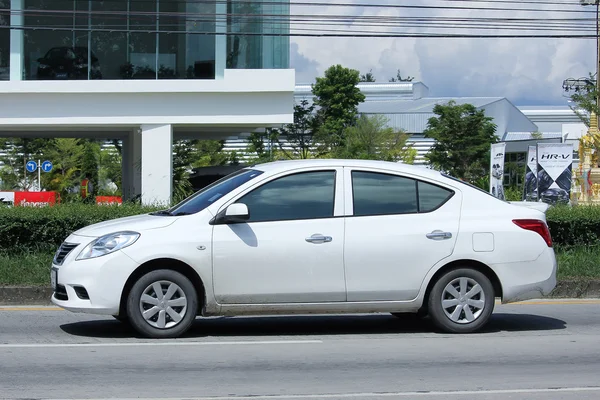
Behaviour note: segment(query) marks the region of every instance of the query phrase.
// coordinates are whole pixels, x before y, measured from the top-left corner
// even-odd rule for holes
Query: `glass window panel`
[[[361,172],[353,171],[352,175],[354,214],[356,216],[381,215],[414,213],[418,212],[417,201],[416,181],[412,179],[396,176],[384,174],[367,172]]]
[[[227,37],[227,68],[238,68],[242,69],[253,68],[289,68],[289,51],[290,47],[289,30],[289,2],[278,0],[264,0],[253,2],[249,2],[245,0],[229,0],[228,5],[228,32],[234,34]]]
[[[6,27],[10,26],[10,11],[0,11],[0,80],[9,80],[10,76],[10,30]],[[0,10],[10,10],[10,0],[0,0]]]
[[[148,32],[155,32],[157,27],[157,2],[145,0],[130,0],[128,16],[130,32],[128,44],[129,52],[129,61],[122,70],[125,79],[156,79],[157,75],[157,34]]]
[[[259,35],[262,31],[262,1],[253,2],[233,0],[228,3],[228,31],[235,34],[227,36],[227,68],[236,69],[255,69],[262,68],[262,37]]]
[[[246,204],[249,208],[250,216],[249,222],[308,219],[325,218],[332,217],[334,210],[335,170],[314,172],[300,173],[283,177],[267,183],[263,185],[241,198],[238,202]]]
[[[87,54],[87,18],[88,2],[80,2],[78,6],[74,0],[24,0],[24,14],[24,58],[25,80],[87,79],[87,58],[81,59],[82,54]],[[74,46],[81,46],[85,49],[74,50]],[[75,31],[83,27],[84,31]],[[83,11],[83,15],[75,13]],[[45,28],[36,30],[30,28]],[[47,28],[56,28],[55,30]]]
[[[204,2],[199,2],[192,0],[187,0],[185,11],[187,15],[185,26],[186,35],[181,38],[184,42],[185,54],[180,56],[179,64],[182,64],[185,69],[185,74],[180,75],[189,79],[215,79],[215,42],[216,38],[214,34],[216,30],[215,16],[216,12],[216,3]]]
[[[158,79],[168,79],[181,78],[182,72],[185,77],[185,66],[180,62],[185,62],[185,35],[178,33],[185,30],[186,10],[186,2],[179,0],[159,0],[159,33],[158,72]]]
[[[435,210],[448,200],[452,195],[454,193],[447,189],[434,185],[419,181],[418,184],[419,196],[419,212],[429,212]]]
[[[91,71],[92,78],[99,79],[123,79],[128,78],[127,74],[128,52],[128,35],[126,31],[128,26],[128,19],[123,17],[126,16],[128,11],[128,0],[122,1],[92,1],[92,12],[91,23],[92,27],[91,42],[93,56],[92,57],[92,67]]]

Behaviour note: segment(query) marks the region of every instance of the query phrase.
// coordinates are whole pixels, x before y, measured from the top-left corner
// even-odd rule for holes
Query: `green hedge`
[[[600,245],[600,206],[556,206],[548,209],[547,214],[547,221],[554,243],[558,246],[568,247],[569,246],[577,246]]]
[[[147,213],[157,209],[133,204],[103,206],[79,204],[66,204],[61,206],[39,208],[19,207],[0,207],[0,254],[10,254],[34,251],[54,251],[68,235],[77,230],[88,225],[112,219]]]
[[[83,227],[95,223],[117,218],[147,213],[157,209],[133,204],[126,204],[119,206],[103,206],[79,204],[67,204],[58,206],[44,208],[0,207],[0,254],[20,253],[29,251],[48,250],[54,251],[69,234]],[[579,206],[573,207],[562,206],[550,208],[547,213],[548,224],[555,244],[562,247],[588,245],[600,245],[600,206]]]

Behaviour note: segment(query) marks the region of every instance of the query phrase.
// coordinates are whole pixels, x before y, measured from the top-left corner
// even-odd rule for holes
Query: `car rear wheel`
[[[494,308],[495,297],[492,283],[484,274],[476,270],[468,268],[462,268],[449,271],[440,277],[434,285],[430,294],[428,304],[429,313],[435,325],[447,333],[470,333],[481,329],[489,320]]]
[[[181,336],[190,328],[196,316],[198,307],[197,293],[191,281],[181,273],[171,270],[155,270],[144,275],[132,286],[127,302],[127,311],[130,322],[134,329],[144,336],[154,338],[172,338]]]

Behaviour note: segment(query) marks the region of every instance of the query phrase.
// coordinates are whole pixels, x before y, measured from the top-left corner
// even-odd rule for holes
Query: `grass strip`
[[[50,268],[53,256],[53,252],[43,251],[38,251],[18,254],[0,253],[0,286],[48,286],[50,281]],[[579,246],[567,248],[556,248],[558,263],[558,280],[579,280],[600,279],[600,246]]]

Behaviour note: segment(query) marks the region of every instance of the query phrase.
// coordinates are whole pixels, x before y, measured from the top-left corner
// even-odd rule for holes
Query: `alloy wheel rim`
[[[463,277],[459,277],[447,284],[442,293],[441,304],[445,314],[451,321],[460,324],[468,324],[477,320],[481,315],[485,307],[485,294],[483,289],[479,283],[471,278]]]
[[[169,329],[178,325],[185,317],[187,310],[187,299],[184,292],[181,287],[171,281],[161,280],[148,285],[142,293],[139,302],[140,311],[145,321],[154,328],[163,329]]]

